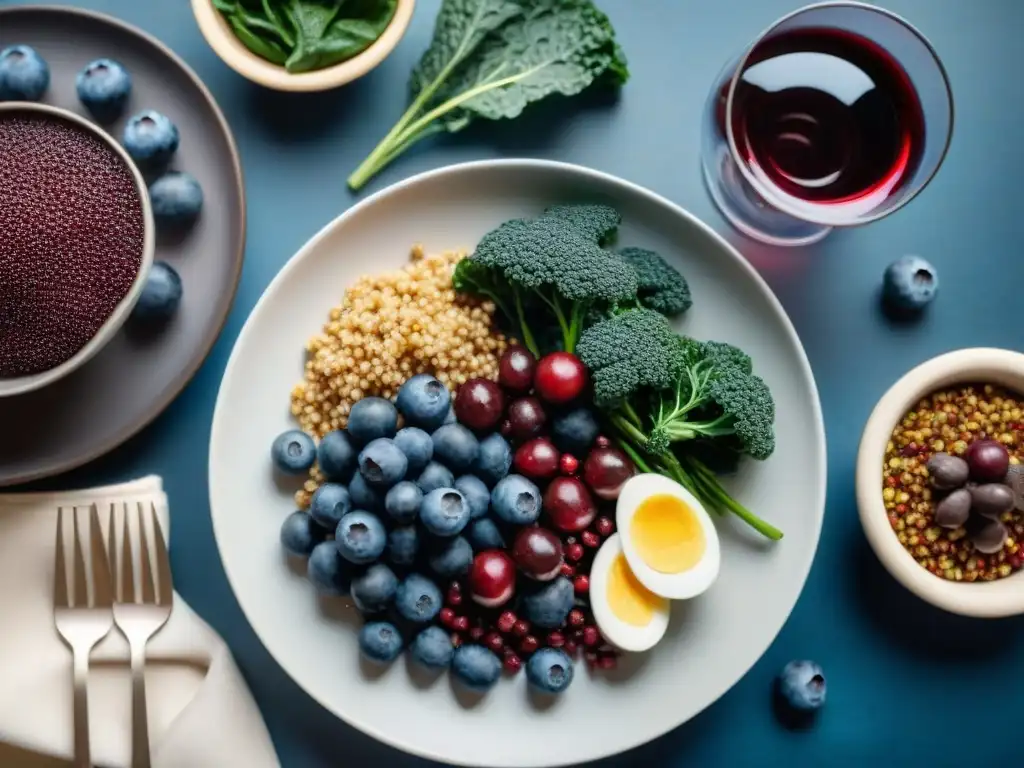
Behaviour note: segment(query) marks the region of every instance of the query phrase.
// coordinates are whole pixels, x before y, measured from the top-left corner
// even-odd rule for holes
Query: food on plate
[[[454,650],[452,661],[452,672],[457,680],[471,690],[483,693],[489,690],[499,679],[502,668],[501,661],[494,653],[479,645],[461,645]]]
[[[392,565],[399,568],[414,566],[420,550],[420,537],[418,528],[412,524],[393,528],[388,532],[387,553],[387,558]]]
[[[596,625],[603,637],[616,647],[624,651],[639,652],[648,650],[659,642],[667,630],[671,605],[666,598],[656,595],[639,582],[626,560],[621,544],[621,535],[616,534],[607,539],[595,556],[591,571],[590,600]]]
[[[344,595],[349,594],[352,584],[353,572],[351,564],[342,557],[337,547],[333,541],[321,541],[314,546],[307,563],[307,578],[320,593],[334,595]]]
[[[48,88],[50,80],[49,66],[36,50],[26,45],[13,45],[0,50],[0,101],[39,101]]]
[[[495,608],[503,605],[511,599],[515,591],[516,581],[516,565],[510,556],[503,550],[490,550],[481,552],[474,557],[468,578],[471,598],[477,603],[487,608]]]
[[[388,490],[384,499],[384,508],[394,523],[403,524],[411,524],[418,518],[424,495],[422,489],[416,484],[410,481],[404,480],[397,483]]]
[[[183,294],[183,283],[177,271],[166,262],[158,261],[152,264],[131,315],[134,322],[152,324],[166,322],[177,313]]]
[[[545,528],[532,526],[520,529],[515,538],[512,547],[512,556],[517,566],[524,575],[539,581],[549,581],[560,575],[563,562],[563,549],[561,539],[553,532]]]
[[[367,615],[377,613],[387,608],[393,601],[397,592],[399,582],[397,576],[387,565],[378,562],[371,565],[363,571],[358,571],[352,578],[350,588],[350,595],[357,609]]]
[[[298,557],[309,557],[316,545],[324,541],[327,534],[327,530],[315,522],[310,515],[300,510],[294,512],[287,517],[282,524],[280,537],[282,545],[288,554]]]
[[[400,480],[405,477],[408,465],[408,461],[405,454],[392,439],[381,437],[370,441],[362,450],[359,455],[358,464],[360,471],[367,482],[374,487],[389,488]]]
[[[505,409],[504,394],[496,382],[487,379],[475,378],[461,385],[457,391],[453,406],[457,420],[473,430],[489,430],[496,427]]]
[[[403,645],[401,634],[397,627],[388,622],[376,621],[365,624],[359,632],[359,647],[363,656],[373,662],[380,664],[388,664],[398,657],[402,650]]]
[[[611,500],[617,499],[623,486],[635,472],[635,467],[627,455],[618,448],[598,444],[588,455],[583,467],[583,476],[588,487],[592,489],[595,495],[602,499]]]
[[[149,189],[154,218],[158,224],[175,228],[184,227],[194,222],[198,217],[203,205],[203,193],[199,182],[188,172],[174,171],[165,174],[152,183]]]
[[[374,43],[389,25],[396,11],[397,0],[265,0],[261,3],[242,0],[213,0],[213,6],[220,11],[241,44],[258,56],[293,73],[309,72],[329,67],[354,57]]]
[[[424,495],[420,511],[420,521],[430,534],[441,537],[450,537],[459,534],[467,525],[471,516],[470,508],[468,503],[459,491],[453,488],[437,488]]]
[[[490,491],[485,482],[476,475],[463,475],[455,480],[454,486],[463,496],[470,509],[471,520],[487,515],[490,502]]]
[[[100,330],[132,288],[142,265],[145,236],[145,220],[140,195],[131,169],[113,149],[86,128],[59,118],[15,111],[0,118],[0,232],[0,359],[0,378],[15,378],[49,371],[74,357]]]
[[[884,302],[893,309],[911,312],[921,311],[933,301],[938,291],[939,283],[937,272],[929,262],[916,256],[907,256],[896,260],[887,267],[883,277],[882,296]]]
[[[111,122],[121,115],[130,96],[132,85],[130,74],[120,63],[108,58],[100,58],[87,63],[76,77],[76,89],[79,100],[98,121]]]
[[[167,116],[154,110],[146,110],[130,117],[123,130],[122,142],[129,155],[142,167],[149,169],[161,168],[169,162],[179,147],[180,139],[178,128]]]
[[[398,614],[408,621],[418,624],[422,624],[432,621],[442,608],[442,595],[436,584],[427,578],[414,573],[406,577],[399,585],[396,594],[395,603]]]
[[[421,138],[443,131],[458,132],[476,119],[500,120],[518,117],[527,105],[553,95],[574,96],[594,85],[619,86],[628,79],[627,65],[609,20],[590,0],[539,1],[498,3],[493,0],[443,0],[434,28],[432,42],[411,75],[409,108],[347,181],[352,190],[359,189],[379,171]]]
[[[442,579],[449,579],[466,574],[473,562],[474,556],[473,549],[468,540],[461,536],[432,542],[427,561],[430,571]]]
[[[374,514],[359,510],[354,510],[341,516],[335,534],[335,544],[340,554],[351,563],[359,565],[374,562],[383,554],[387,541],[387,531],[382,521]]]
[[[313,495],[309,509],[309,513],[312,519],[329,531],[334,531],[342,518],[352,510],[352,500],[348,491],[344,486],[334,483],[324,483]]]
[[[528,682],[534,689],[547,694],[559,694],[566,690],[573,680],[574,668],[572,661],[564,651],[554,648],[543,648],[529,658],[526,668],[526,674]]]
[[[938,577],[954,581],[989,581],[1010,576],[1022,567],[1024,556],[1019,543],[1024,534],[1024,497],[1020,492],[1019,476],[1024,449],[1024,407],[1019,395],[992,384],[958,385],[923,397],[894,428],[883,459],[881,491],[890,524],[899,541],[916,562]]]
[[[413,660],[425,667],[432,669],[444,669],[450,665],[454,652],[454,648],[449,633],[437,626],[429,626],[419,632],[411,644],[410,651]]]
[[[317,459],[317,447],[313,439],[301,431],[292,429],[283,433],[274,440],[271,447],[271,456],[277,469],[287,474],[305,474]]]
[[[620,249],[619,255],[633,267],[637,275],[638,286],[637,299],[641,305],[668,317],[675,317],[684,313],[692,306],[692,299],[688,283],[684,277],[655,252],[647,249],[631,247]]]
[[[522,444],[516,451],[513,457],[513,466],[518,473],[535,480],[549,479],[559,472],[561,455],[551,440],[545,437],[536,437]]]
[[[799,712],[810,712],[820,709],[825,703],[827,690],[826,681],[822,668],[816,662],[800,660],[788,662],[778,675],[777,682],[777,691],[783,703],[792,710]]]

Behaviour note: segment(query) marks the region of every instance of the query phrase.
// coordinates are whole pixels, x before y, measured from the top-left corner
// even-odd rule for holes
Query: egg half
[[[701,503],[679,483],[659,474],[648,473],[634,476],[623,486],[617,502],[616,523],[626,561],[638,581],[654,594],[670,599],[687,599],[697,596],[709,588],[718,575],[720,564],[720,546],[717,532],[709,515]]]
[[[592,612],[599,631],[605,640],[623,651],[638,652],[650,649],[663,637],[668,626],[670,607],[669,601],[651,592],[637,580],[625,559],[619,534],[615,534],[608,538],[595,555],[590,572],[590,599]]]

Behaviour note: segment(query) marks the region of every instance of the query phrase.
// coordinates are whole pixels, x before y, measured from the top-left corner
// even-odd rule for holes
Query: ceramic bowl
[[[1024,613],[1024,574],[1020,573],[991,582],[952,582],[933,575],[918,564],[899,542],[888,520],[882,497],[881,473],[886,446],[894,427],[919,399],[935,391],[960,384],[981,383],[1000,385],[1018,392],[1024,392],[1024,354],[999,349],[973,348],[951,352],[932,359],[911,370],[895,383],[878,402],[864,429],[857,458],[856,489],[860,519],[868,541],[884,567],[904,586],[926,602],[952,613],[973,617],[992,618]]]
[[[0,120],[6,114],[19,112],[45,116],[70,122],[90,133],[110,148],[121,160],[131,173],[141,204],[144,220],[144,237],[140,268],[129,290],[92,339],[73,356],[62,364],[41,373],[15,378],[0,378],[0,397],[15,396],[39,389],[66,377],[96,355],[115,336],[127,319],[138,300],[154,258],[155,246],[155,230],[149,195],[144,178],[133,161],[117,141],[104,131],[86,119],[67,110],[42,104],[22,102],[0,103]]]
[[[201,32],[209,45],[228,66],[247,79],[274,90],[297,92],[323,91],[338,87],[361,77],[381,63],[392,51],[404,35],[414,10],[415,0],[398,0],[394,16],[382,35],[360,54],[330,67],[309,72],[293,73],[254,54],[239,40],[224,17],[214,6],[211,0],[192,0],[192,9]]]

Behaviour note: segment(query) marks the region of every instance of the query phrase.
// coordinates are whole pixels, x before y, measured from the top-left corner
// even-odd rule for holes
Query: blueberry
[[[316,523],[329,530],[335,530],[342,518],[351,511],[352,507],[350,495],[344,486],[332,483],[325,483],[314,492],[310,503],[309,514]]]
[[[454,476],[450,470],[443,465],[435,461],[431,461],[420,474],[416,482],[423,493],[428,493],[439,488],[444,488],[453,487],[454,483]]]
[[[538,691],[549,694],[558,694],[564,692],[572,682],[574,673],[574,666],[570,657],[563,650],[545,647],[532,654],[526,665],[526,675],[528,683]]]
[[[467,428],[458,423],[443,425],[432,433],[433,451],[435,459],[446,465],[450,469],[455,472],[466,472],[471,468],[479,452],[479,445],[477,437]]]
[[[462,493],[470,507],[471,518],[475,519],[482,517],[487,514],[490,503],[490,491],[484,482],[479,478],[473,475],[463,475],[456,480],[453,486]]]
[[[88,63],[76,76],[76,88],[79,100],[100,121],[109,122],[120,116],[130,95],[132,84],[130,75],[122,65],[114,60],[101,58]]]
[[[590,448],[599,434],[600,430],[598,422],[594,413],[590,408],[580,406],[556,415],[551,425],[551,439],[560,451],[574,455],[582,461],[589,452]]]
[[[467,540],[461,536],[441,541],[434,546],[428,559],[428,564],[431,570],[439,577],[448,579],[467,573],[473,561],[473,549]]]
[[[0,100],[37,101],[43,96],[49,84],[50,74],[47,63],[33,48],[23,45],[15,45],[0,50]]]
[[[384,507],[391,519],[397,523],[411,523],[418,517],[424,494],[416,484],[410,481],[402,481],[390,488],[385,496]]]
[[[452,662],[452,671],[456,678],[467,687],[477,692],[487,692],[497,681],[501,672],[501,663],[497,656],[482,646],[478,645],[462,645],[454,651]]]
[[[280,540],[285,550],[292,555],[302,557],[308,557],[316,545],[324,541],[327,531],[322,527],[315,523],[307,513],[302,511],[295,511],[285,518],[280,531]]]
[[[549,582],[540,584],[533,589],[522,595],[521,606],[527,619],[535,625],[540,627],[554,629],[560,627],[566,619],[574,604],[574,592],[572,583],[564,577],[559,577]]]
[[[920,311],[933,300],[937,292],[939,284],[936,269],[928,262],[916,256],[908,256],[899,259],[890,264],[884,273],[883,286],[883,299],[892,308],[904,311]]]
[[[471,521],[467,529],[467,537],[474,550],[479,551],[490,549],[505,549],[504,537],[494,520],[489,517],[485,517]]]
[[[368,484],[360,472],[355,472],[348,486],[348,490],[354,508],[361,509],[373,512],[378,512],[384,508],[384,493],[373,488]]]
[[[138,322],[164,322],[175,314],[182,298],[183,290],[182,281],[176,270],[165,262],[157,261],[152,264],[131,316]]]
[[[430,374],[419,374],[408,379],[400,388],[396,400],[396,405],[408,424],[432,432],[442,425],[450,409],[450,394],[444,384]]]
[[[491,505],[496,515],[505,522],[516,525],[527,525],[537,520],[541,510],[541,496],[538,487],[524,476],[512,474],[506,477],[497,483],[491,494]]]
[[[163,175],[151,185],[149,191],[154,218],[157,223],[175,227],[190,225],[198,217],[203,205],[203,193],[199,182],[189,173],[174,171]]]
[[[392,486],[405,476],[408,464],[406,456],[390,438],[377,438],[368,443],[360,452],[358,462],[360,472],[370,486],[378,488],[387,488]]]
[[[439,488],[425,495],[420,511],[420,519],[425,528],[431,533],[437,536],[448,537],[456,536],[465,528],[470,519],[470,508],[463,495],[453,488]]]
[[[335,533],[335,543],[342,556],[354,564],[365,564],[377,560],[383,552],[387,542],[386,528],[378,517],[368,512],[357,510],[348,513],[338,522]]]
[[[791,661],[783,668],[777,680],[777,690],[784,703],[792,709],[801,712],[808,712],[819,709],[825,702],[826,694],[826,683],[823,671],[819,665],[811,661]]]
[[[433,581],[419,574],[410,574],[398,587],[395,599],[395,605],[398,612],[404,619],[417,623],[423,624],[431,621],[437,616],[443,605],[443,601],[441,591]]]
[[[396,435],[398,413],[394,405],[388,400],[378,397],[365,397],[354,404],[351,409],[348,422],[348,432],[350,437],[357,445],[362,446],[377,438],[392,438]]]
[[[365,572],[352,579],[351,584],[351,597],[357,608],[365,614],[380,612],[386,608],[394,598],[398,585],[398,580],[393,571],[387,566],[381,563],[377,563],[368,567]]]
[[[387,553],[391,563],[398,567],[406,567],[414,563],[419,550],[419,535],[416,527],[412,525],[393,528],[388,535]]]
[[[484,481],[487,485],[492,487],[508,474],[512,464],[513,455],[510,445],[502,435],[494,433],[480,441],[478,454],[472,466],[473,473]]]
[[[416,637],[410,647],[411,656],[414,661],[428,668],[435,669],[440,669],[448,667],[452,659],[454,650],[449,633],[437,626],[431,626],[422,630]]]
[[[417,475],[425,468],[432,458],[433,454],[433,445],[429,433],[415,427],[405,427],[397,432],[393,441],[405,455],[408,462],[408,474],[412,476]]]
[[[317,462],[320,470],[328,480],[344,482],[348,482],[356,466],[357,452],[344,431],[337,430],[328,433],[322,438],[317,449]]]
[[[275,465],[281,472],[294,475],[303,474],[311,467],[316,458],[316,446],[312,438],[300,430],[289,430],[278,436],[273,442],[271,448],[271,458]]]
[[[310,554],[307,566],[307,577],[319,591],[328,594],[348,595],[353,573],[352,565],[341,557],[333,541],[323,541],[315,546]]]
[[[360,650],[364,657],[371,661],[381,664],[389,664],[398,657],[402,649],[402,638],[400,632],[393,624],[386,622],[368,622],[362,627],[359,633],[358,641]]]
[[[147,110],[131,117],[124,128],[122,140],[125,148],[130,156],[141,166],[152,168],[166,165],[178,148],[180,139],[178,129],[171,120],[161,113],[151,110]]]

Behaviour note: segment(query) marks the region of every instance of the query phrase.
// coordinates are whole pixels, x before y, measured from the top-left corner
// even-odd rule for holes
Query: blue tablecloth
[[[633,76],[618,104],[542,110],[510,126],[497,125],[420,147],[384,172],[369,188],[376,189],[423,170],[470,159],[504,156],[550,157],[599,168],[653,189],[693,211],[732,238],[772,285],[800,332],[821,390],[829,441],[829,495],[821,545],[810,578],[791,619],[759,664],[728,694],[692,722],[639,750],[605,761],[602,766],[701,766],[990,765],[1018,755],[1021,653],[1024,649],[1021,620],[975,622],[941,614],[910,597],[878,566],[859,529],[853,495],[854,458],[862,426],[878,396],[906,369],[940,352],[967,346],[1021,347],[1021,287],[1024,283],[1018,175],[1024,176],[1020,36],[1024,30],[1024,4],[1018,0],[893,0],[887,5],[915,22],[936,45],[952,77],[957,116],[952,149],[937,179],[910,207],[871,227],[835,234],[814,248],[777,252],[738,239],[728,229],[702,189],[698,167],[699,117],[708,88],[723,62],[778,16],[798,6],[791,0],[598,0],[611,16],[629,57]],[[225,331],[196,379],[156,423],[111,455],[46,485],[66,487],[123,479],[151,472],[163,474],[174,508],[172,555],[176,585],[185,599],[226,638],[238,658],[266,718],[285,768],[425,764],[387,748],[331,717],[295,686],[265,651],[245,621],[226,582],[213,538],[208,508],[206,458],[212,411],[222,372],[235,337],[258,296],[280,267],[314,232],[354,202],[343,180],[403,110],[407,74],[428,41],[439,0],[420,0],[410,30],[395,53],[370,75],[343,90],[317,95],[280,95],[255,87],[222,65],[198,32],[187,0],[79,0],[78,5],[113,14],[154,34],[183,56],[205,81],[223,108],[239,142],[249,196],[248,246],[240,290]],[[876,296],[883,268],[892,258],[913,252],[933,261],[941,274],[941,295],[927,317],[915,325],[891,326],[878,311]],[[795,734],[776,725],[767,694],[776,670],[793,656],[820,660],[829,676],[829,703],[815,729]]]

